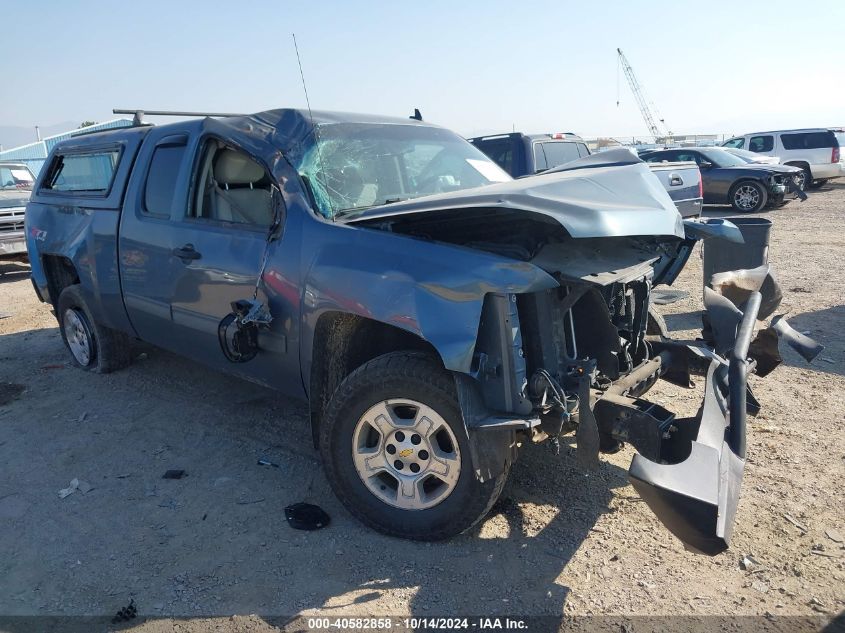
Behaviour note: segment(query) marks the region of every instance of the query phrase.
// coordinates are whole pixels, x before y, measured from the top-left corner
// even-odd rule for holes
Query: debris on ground
[[[769,586],[764,582],[755,580],[751,585],[751,588],[761,593],[767,593],[769,590]]]
[[[180,479],[188,475],[184,469],[171,469],[166,471],[162,477],[164,479]]]
[[[739,564],[741,570],[752,572],[760,568],[760,563],[752,555],[748,554],[742,557]]]
[[[5,312],[0,312],[0,319],[10,318],[14,314]]]
[[[804,525],[788,514],[784,512],[783,517],[791,523],[805,534],[809,532],[809,529]]]
[[[280,465],[269,460],[265,458],[262,458],[258,459],[257,464],[263,466],[269,466],[277,468],[280,468]]]
[[[311,531],[325,527],[330,523],[330,517],[321,507],[312,504],[301,502],[290,505],[285,508],[285,516],[290,526],[295,529]]]
[[[689,292],[685,290],[660,288],[652,291],[651,295],[653,303],[660,305],[670,305],[691,296]]]
[[[129,604],[125,607],[121,608],[112,619],[111,622],[114,624],[121,622],[130,620],[136,617],[137,613],[137,609],[134,602],[134,599],[130,599]]]
[[[59,489],[58,495],[60,499],[64,499],[74,493],[78,490],[84,494],[90,492],[93,488],[88,482],[75,478],[70,481],[68,488]]]
[[[841,533],[834,529],[830,528],[825,530],[825,535],[831,540],[837,543],[843,543],[844,539]]]

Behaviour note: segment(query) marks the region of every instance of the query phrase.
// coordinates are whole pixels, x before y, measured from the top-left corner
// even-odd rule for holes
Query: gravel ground
[[[274,631],[272,616],[517,614],[544,615],[836,615],[845,608],[845,494],[842,489],[845,472],[845,358],[842,260],[845,256],[845,184],[829,184],[808,199],[765,214],[774,221],[770,260],[780,278],[791,323],[828,347],[811,367],[788,349],[784,365],[766,379],[751,378],[764,411],[750,421],[748,462],[731,550],[713,558],[688,553],[658,522],[625,479],[632,450],[605,457],[597,472],[580,471],[567,444],[557,458],[544,446],[526,447],[498,504],[477,530],[445,543],[419,544],[381,536],[355,522],[332,496],[310,441],[305,407],[265,389],[212,371],[157,349],[139,345],[131,368],[103,377],[71,368],[50,309],[36,301],[25,265],[0,263],[0,329],[0,615],[84,615],[113,613],[134,598],[139,616],[132,630]],[[696,253],[676,286],[691,292],[689,298],[664,308],[669,327],[683,336],[694,335],[700,306],[701,261]],[[288,528],[283,507],[302,500],[321,504],[333,518],[329,528],[308,534]],[[701,384],[691,391],[660,384],[648,397],[682,414],[693,414],[701,398]],[[60,500],[58,492],[76,477],[91,487]],[[189,475],[177,481],[161,479],[167,469],[184,469]],[[758,561],[754,570],[740,568],[744,555]],[[257,466],[261,456],[280,467]]]

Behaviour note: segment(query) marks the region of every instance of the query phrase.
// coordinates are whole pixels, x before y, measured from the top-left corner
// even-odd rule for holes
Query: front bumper
[[[0,256],[7,256],[23,254],[27,253],[26,241],[23,234],[4,235],[0,233]]]
[[[745,463],[746,443],[747,376],[753,362],[747,359],[761,300],[760,292],[753,292],[746,303],[729,362],[715,356],[711,361],[707,373],[704,402],[699,413],[700,423],[688,457],[677,464],[659,464],[640,455],[634,456],[629,472],[632,485],[665,526],[691,550],[712,555],[722,552],[728,547],[737,507]]]

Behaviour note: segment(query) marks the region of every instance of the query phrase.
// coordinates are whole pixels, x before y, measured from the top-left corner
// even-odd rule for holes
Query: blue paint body
[[[112,188],[106,196],[64,196],[41,189],[48,170],[42,171],[27,212],[27,239],[32,261],[32,278],[43,298],[51,297],[42,258],[51,254],[69,259],[78,274],[84,297],[99,322],[156,345],[298,397],[307,397],[315,329],[321,316],[329,312],[350,313],[400,328],[426,341],[437,351],[446,369],[469,372],[485,295],[489,292],[527,292],[556,286],[554,279],[538,267],[496,255],[328,220],[314,212],[301,179],[285,157],[312,135],[312,122],[297,110],[282,110],[231,120],[208,119],[82,136],[57,145],[53,153],[118,148],[122,154]],[[280,187],[285,209],[282,237],[272,242],[259,293],[274,317],[268,332],[261,332],[261,353],[252,362],[234,365],[223,357],[217,339],[217,325],[235,300],[251,296],[260,271],[267,233],[262,228],[187,217],[191,184],[203,142],[213,136],[252,155],[265,165]],[[152,217],[143,213],[143,194],[150,160],[157,145],[176,135],[188,136],[186,156],[179,175],[170,216]],[[172,250],[192,243],[203,257],[187,264],[172,255]],[[344,115],[319,115],[318,125],[347,120]],[[355,121],[397,121],[356,116]]]

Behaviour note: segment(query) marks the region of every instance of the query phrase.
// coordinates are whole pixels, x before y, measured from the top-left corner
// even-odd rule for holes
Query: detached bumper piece
[[[707,374],[704,401],[698,415],[699,421],[696,434],[693,426],[688,432],[695,433],[688,455],[679,463],[663,464],[652,461],[641,455],[635,455],[628,473],[632,485],[666,527],[690,549],[700,553],[715,555],[728,548],[738,502],[746,455],[747,377],[754,363],[747,358],[762,298],[760,292],[752,292],[745,304],[727,364],[719,358],[712,359]]]

